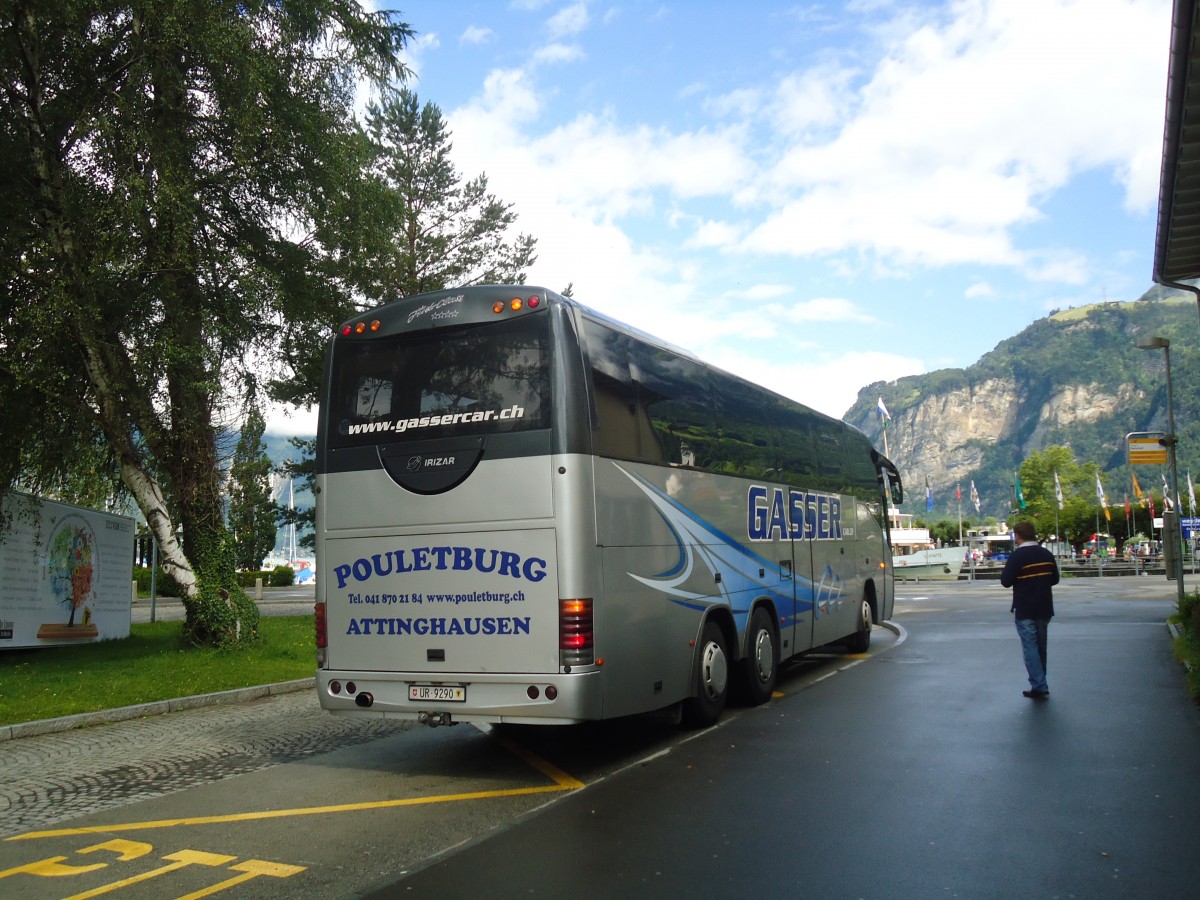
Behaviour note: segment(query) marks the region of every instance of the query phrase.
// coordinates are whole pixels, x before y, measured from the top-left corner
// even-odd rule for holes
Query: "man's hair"
[[[1013,529],[1015,535],[1025,542],[1036,541],[1036,529],[1032,522],[1026,521],[1020,521],[1015,524]]]

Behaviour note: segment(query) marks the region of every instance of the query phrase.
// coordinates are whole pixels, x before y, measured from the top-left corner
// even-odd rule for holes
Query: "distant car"
[[[991,559],[995,562],[1005,562],[1009,557],[1009,553],[1006,551],[1000,551],[992,554]]]

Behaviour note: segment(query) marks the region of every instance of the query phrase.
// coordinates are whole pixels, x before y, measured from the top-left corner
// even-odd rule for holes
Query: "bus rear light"
[[[560,599],[560,657],[563,666],[591,665],[594,661],[594,640],[592,599]]]
[[[348,336],[352,334],[363,334],[368,331],[373,332],[378,332],[382,326],[382,321],[375,319],[369,323],[362,321],[352,324],[347,323],[342,328],[340,333],[344,336]]]
[[[328,639],[326,609],[326,604],[323,602],[317,602],[314,608],[315,635],[316,647],[320,650],[324,650],[328,645]]]
[[[515,297],[506,302],[502,300],[498,300],[493,303],[492,308],[493,313],[500,314],[508,310],[518,312],[527,306],[531,309],[537,308],[540,304],[540,298],[536,296],[532,296],[527,299],[523,299],[519,297]]]

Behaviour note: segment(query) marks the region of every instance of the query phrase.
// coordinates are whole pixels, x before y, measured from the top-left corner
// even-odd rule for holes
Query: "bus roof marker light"
[[[521,298],[513,298],[510,302],[511,309],[515,312],[520,310],[523,306],[523,302]]]
[[[360,321],[355,326],[355,334],[363,334],[366,330],[366,324]]]
[[[530,309],[536,309],[540,304],[540,298],[536,296],[532,296],[527,300],[527,304]]]
[[[376,332],[380,330],[381,326],[380,320],[376,319],[370,323],[370,329],[372,332]]]
[[[505,305],[503,301],[496,301],[492,307],[492,311],[497,314],[501,313],[505,310]]]
[[[343,336],[349,336],[352,332],[352,325],[347,324],[342,327],[341,332]]]

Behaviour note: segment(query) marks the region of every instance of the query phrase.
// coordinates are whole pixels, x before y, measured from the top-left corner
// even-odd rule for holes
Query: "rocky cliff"
[[[1198,313],[1193,301],[1171,299],[1102,304],[1053,314],[1001,343],[970,368],[944,370],[866,386],[844,418],[864,431],[896,463],[904,477],[910,510],[924,512],[926,478],[941,512],[948,513],[956,487],[961,486],[964,513],[968,512],[969,485],[973,479],[980,495],[982,514],[1008,515],[1012,492],[1012,474],[1028,455],[1052,445],[1068,446],[1080,462],[1092,461],[1115,477],[1124,475],[1125,435],[1134,431],[1166,430],[1165,370],[1162,351],[1147,352],[1135,348],[1138,336],[1155,334],[1170,338],[1181,476],[1194,457],[1200,463],[1200,432],[1192,413],[1199,407],[1195,379]],[[876,404],[881,397],[891,414],[885,434]]]

